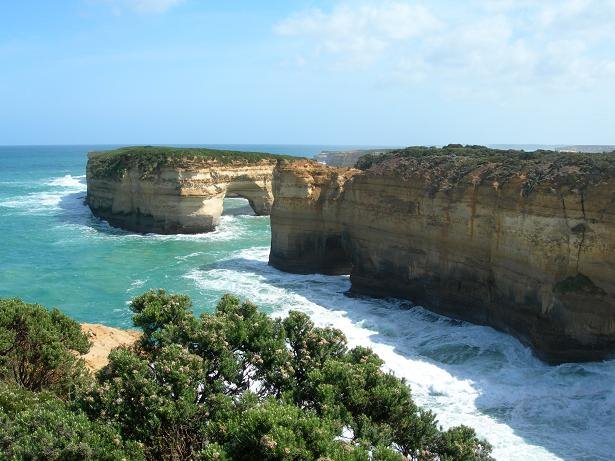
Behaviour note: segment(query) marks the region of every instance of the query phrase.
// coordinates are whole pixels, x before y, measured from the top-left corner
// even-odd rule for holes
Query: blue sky
[[[615,144],[615,0],[349,0],[345,1],[255,0],[22,0],[0,2],[0,144],[157,143],[262,143],[394,145],[464,143]]]

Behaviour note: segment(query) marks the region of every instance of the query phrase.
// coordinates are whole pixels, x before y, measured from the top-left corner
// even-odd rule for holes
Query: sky
[[[615,144],[615,0],[128,0],[22,0],[0,2],[0,144],[191,144],[226,143],[274,144],[439,145],[448,143],[497,144]]]

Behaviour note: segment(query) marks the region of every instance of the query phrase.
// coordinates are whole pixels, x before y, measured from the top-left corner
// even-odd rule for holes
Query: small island
[[[87,168],[87,202],[94,214],[106,220],[113,226],[140,233],[176,234],[181,233],[191,234],[213,231],[219,222],[225,196],[237,196],[246,198],[257,215],[269,215],[273,200],[271,181],[274,168],[278,160],[296,158],[287,156],[264,153],[192,148],[138,146],[89,153]]]

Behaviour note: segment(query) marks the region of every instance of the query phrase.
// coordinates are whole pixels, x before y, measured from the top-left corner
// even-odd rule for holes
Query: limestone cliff
[[[544,152],[536,154],[455,147],[444,149],[413,149],[362,161],[362,170],[341,170],[308,162],[280,165],[274,173],[274,206],[272,212],[272,236],[271,265],[293,272],[351,273],[352,291],[371,295],[404,297],[442,314],[487,325],[514,334],[549,362],[596,360],[612,356],[615,351],[615,157],[607,155],[593,156]]]
[[[209,232],[215,229],[223,209],[223,200],[226,195],[240,196],[246,198],[257,215],[268,215],[273,201],[271,181],[273,169],[279,157],[267,154],[220,151],[205,149],[183,149],[148,147],[137,147],[89,154],[87,170],[87,202],[95,215],[107,220],[112,225],[136,232],[165,234]]]
[[[349,259],[342,245],[343,232],[339,204],[346,183],[358,170],[333,168],[311,161],[301,162],[280,162],[274,173],[274,196],[276,200],[271,218],[272,244],[270,255],[270,263],[281,270],[298,273],[348,274],[351,268]]]

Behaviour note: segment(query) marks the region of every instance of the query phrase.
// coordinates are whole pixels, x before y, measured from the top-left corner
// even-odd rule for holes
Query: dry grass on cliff
[[[362,157],[357,163],[357,167],[368,172],[366,174],[400,176],[404,179],[420,179],[429,185],[429,192],[433,194],[439,191],[447,190],[461,184],[471,184],[478,185],[486,182],[497,188],[513,180],[518,181],[521,185],[521,193],[526,197],[540,184],[548,184],[552,187],[581,191],[589,185],[597,184],[615,177],[615,153],[602,154],[568,153],[549,151],[523,152],[525,151],[493,149],[481,146],[450,145],[443,148],[427,147],[411,147],[383,155]]]
[[[150,176],[165,166],[183,168],[216,164],[220,165],[239,164],[253,164],[268,160],[275,161],[282,159],[296,159],[297,157],[258,152],[248,152],[199,148],[184,148],[153,146],[135,146],[133,147],[125,147],[113,150],[92,152],[89,154],[88,169],[88,175],[92,177],[105,178],[120,178],[129,168],[136,168],[142,172],[142,178]]]

